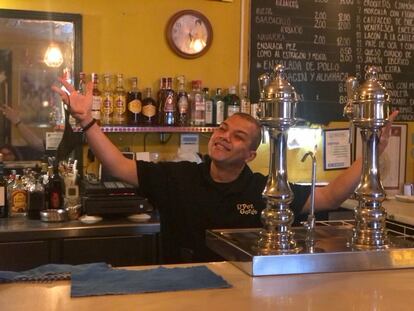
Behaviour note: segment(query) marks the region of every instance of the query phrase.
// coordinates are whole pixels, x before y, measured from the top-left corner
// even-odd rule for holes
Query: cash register
[[[98,215],[102,216],[117,215],[130,215],[140,213],[151,212],[153,208],[146,198],[139,195],[136,188],[132,185],[117,180],[105,172],[104,169],[100,168],[100,178],[93,178],[86,176],[81,184],[82,203],[83,213],[90,215]]]

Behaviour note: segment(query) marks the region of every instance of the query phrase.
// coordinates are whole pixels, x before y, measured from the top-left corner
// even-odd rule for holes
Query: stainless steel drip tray
[[[310,253],[305,244],[306,231],[303,227],[292,228],[297,243],[301,249],[298,254],[261,255],[256,247],[260,229],[236,229],[208,230],[206,234],[206,243],[209,248],[220,255],[251,276],[278,275],[329,272],[339,272],[372,270],[414,268],[414,241],[401,236],[390,236],[390,247],[383,250],[353,250],[350,241],[353,226],[340,226],[316,227],[314,252]]]

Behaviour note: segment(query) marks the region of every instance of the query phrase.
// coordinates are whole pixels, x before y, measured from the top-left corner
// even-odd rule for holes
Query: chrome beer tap
[[[385,200],[386,194],[381,182],[379,168],[379,157],[378,146],[380,138],[381,130],[388,122],[388,118],[390,113],[390,100],[387,92],[377,79],[377,71],[375,67],[371,67],[367,69],[366,80],[359,88],[353,79],[348,79],[348,102],[344,110],[344,114],[349,118],[351,123],[361,129],[362,147],[362,173],[360,182],[355,191],[355,195],[359,203],[355,211],[355,224],[352,243],[354,248],[359,249],[382,249],[387,248],[389,243],[385,226],[386,213],[381,203]]]
[[[297,95],[294,89],[285,78],[283,65],[276,65],[272,74],[265,74],[259,77],[259,88],[261,96],[259,120],[263,127],[269,132],[270,146],[269,174],[266,186],[263,192],[263,196],[266,201],[266,208],[262,211],[261,218],[264,227],[260,232],[258,243],[258,249],[261,254],[275,254],[294,253],[299,252],[300,248],[296,245],[291,228],[294,218],[293,212],[290,210],[289,205],[293,200],[294,197],[287,178],[286,151],[287,147],[287,130],[296,123],[295,113],[296,114]]]

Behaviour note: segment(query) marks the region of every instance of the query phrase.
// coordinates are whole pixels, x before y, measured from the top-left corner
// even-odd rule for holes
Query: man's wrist
[[[93,119],[90,115],[90,117],[86,117],[85,119],[79,121],[79,124],[81,128],[84,128],[85,127],[93,121]]]

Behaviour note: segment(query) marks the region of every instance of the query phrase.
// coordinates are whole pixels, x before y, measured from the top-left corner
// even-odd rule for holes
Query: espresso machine
[[[270,146],[269,177],[262,196],[267,204],[261,215],[263,228],[245,229],[222,229],[206,230],[206,242],[208,247],[251,276],[328,272],[337,272],[410,268],[414,268],[414,242],[402,236],[387,234],[386,223],[386,213],[381,204],[386,196],[379,174],[379,142],[382,128],[386,126],[390,112],[390,99],[388,93],[377,79],[377,70],[371,66],[367,71],[365,81],[360,86],[355,78],[347,79],[348,100],[344,110],[344,115],[349,117],[351,128],[360,127],[363,146],[361,180],[355,191],[355,196],[359,203],[355,210],[355,220],[338,225],[315,225],[313,210],[316,162],[314,155],[310,154],[313,160],[312,172],[311,213],[305,226],[292,227],[293,215],[288,205],[293,201],[293,194],[288,183],[286,163],[286,131],[297,122],[296,113],[297,96],[294,87],[285,79],[283,66],[277,65],[272,73],[259,76],[260,101],[259,118],[264,130],[269,132]],[[305,154],[302,161],[309,155]]]

